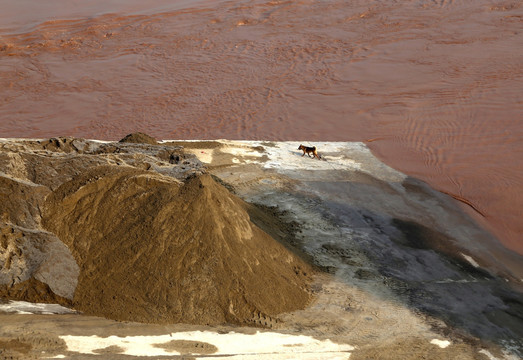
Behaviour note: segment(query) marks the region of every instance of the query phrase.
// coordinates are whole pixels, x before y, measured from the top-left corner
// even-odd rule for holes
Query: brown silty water
[[[418,178],[460,200],[466,210],[511,249],[523,255],[523,5],[518,1],[455,0],[355,1],[165,1],[93,1],[88,5],[72,1],[20,2],[0,1],[0,137],[48,137],[62,135],[102,139],[118,139],[131,132],[143,131],[161,139],[243,139],[365,141],[377,156],[393,167]]]

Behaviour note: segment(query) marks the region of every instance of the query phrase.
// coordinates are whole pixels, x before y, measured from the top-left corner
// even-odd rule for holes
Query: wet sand
[[[91,8],[63,7],[60,1],[48,4],[34,17],[2,3],[5,11],[0,23],[0,136],[5,137],[46,137],[64,135],[113,140],[135,131],[145,131],[158,138],[195,139],[239,139],[367,141],[373,152],[388,164],[454,197],[477,221],[499,238],[505,246],[523,255],[522,233],[523,199],[523,81],[523,36],[521,30],[523,8],[518,1],[415,0],[398,2],[362,1],[287,1],[175,2],[169,6],[158,0],[147,9],[135,2],[94,3]]]

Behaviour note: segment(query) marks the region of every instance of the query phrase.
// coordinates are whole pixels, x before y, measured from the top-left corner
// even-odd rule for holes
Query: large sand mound
[[[3,176],[3,184],[14,184],[25,191],[20,204],[36,202],[18,212],[10,205],[3,214],[5,227],[30,226],[35,228],[31,235],[11,242],[26,248],[40,238],[60,239],[67,247],[62,258],[73,258],[78,266],[75,273],[66,282],[28,275],[18,281],[3,281],[3,296],[32,300],[34,292],[27,290],[37,279],[40,291],[49,290],[49,302],[56,298],[55,294],[70,298],[74,307],[88,314],[104,316],[112,319],[162,323],[180,322],[202,324],[228,323],[270,325],[272,315],[305,307],[309,299],[310,267],[251,222],[247,210],[249,206],[201,171],[194,161],[179,149],[175,151],[168,147],[137,144],[95,144],[77,140],[63,139],[51,143],[27,144],[22,147],[7,147],[19,157],[18,173],[13,170]],[[53,252],[49,250],[43,255],[29,257],[35,264],[33,274],[55,274],[68,269],[63,264],[46,273],[40,269],[49,262],[53,268]],[[11,156],[0,158],[6,165],[5,169],[15,169]],[[30,197],[32,192],[42,195]]]

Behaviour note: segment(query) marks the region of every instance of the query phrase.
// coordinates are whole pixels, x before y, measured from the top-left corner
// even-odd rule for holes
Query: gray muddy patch
[[[506,278],[516,285],[518,280],[504,265],[493,261],[494,256],[487,250],[495,241],[456,206],[453,199],[432,189],[417,179],[388,176],[380,176],[380,171],[388,172],[375,165],[363,172],[357,169],[290,169],[288,164],[279,169],[273,168],[281,177],[271,185],[265,180],[270,174],[262,171],[257,179],[251,175],[248,182],[236,183],[235,190],[239,195],[250,202],[276,208],[284,222],[297,226],[295,243],[317,267],[348,286],[354,294],[355,288],[371,293],[382,299],[399,304],[424,317],[433,330],[476,346],[493,342],[522,356],[523,342],[523,328],[522,295],[511,287]],[[364,296],[343,295],[342,285],[335,285],[330,294],[339,293],[339,306],[330,300],[327,308],[331,307],[340,328],[350,328],[350,322],[343,322],[342,309],[347,309],[351,317],[360,309],[369,309]],[[239,168],[216,171],[217,176],[232,182],[243,169]],[[372,315],[362,318],[367,323],[379,319]],[[353,299],[345,303],[341,300],[343,296]],[[317,294],[322,294],[328,289],[324,286]],[[341,156],[335,153],[326,153],[332,157]]]

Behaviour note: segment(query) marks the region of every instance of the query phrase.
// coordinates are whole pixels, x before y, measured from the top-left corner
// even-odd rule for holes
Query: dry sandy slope
[[[228,190],[215,183],[208,174],[188,179],[182,186],[168,179],[133,169],[119,169],[109,168],[98,168],[64,185],[49,197],[43,224],[70,247],[80,267],[79,283],[73,301],[74,307],[86,313],[121,320],[129,320],[145,322],[218,324],[223,323],[255,324],[261,318],[304,307],[309,299],[307,284],[311,269],[269,236],[251,223],[243,202],[229,194]]]
[[[184,323],[207,324],[233,323],[269,326],[272,322],[271,317],[283,312],[302,308],[308,303],[310,295],[308,288],[312,269],[251,222],[246,208],[250,207],[202,172],[201,164],[194,156],[186,155],[177,147],[156,144],[143,137],[136,136],[124,139],[132,143],[102,144],[75,139],[53,139],[49,141],[5,143],[0,154],[6,172],[0,178],[4,200],[7,205],[2,212],[2,269],[0,276],[3,294],[9,298],[66,303],[85,313],[120,320],[160,323]]]

